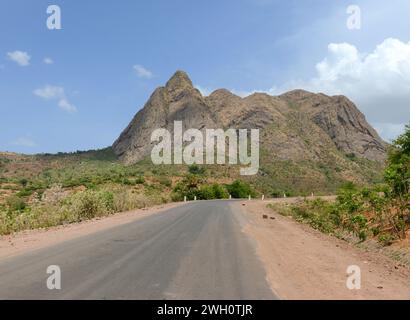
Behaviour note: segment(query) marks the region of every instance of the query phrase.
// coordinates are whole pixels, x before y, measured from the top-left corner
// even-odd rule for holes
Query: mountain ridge
[[[112,146],[113,150],[120,160],[127,164],[133,164],[148,156],[152,147],[150,136],[153,130],[160,128],[166,128],[172,131],[173,121],[183,121],[183,129],[226,128],[262,129],[262,145],[271,150],[274,155],[285,160],[317,160],[301,142],[307,139],[306,134],[309,133],[315,136],[319,145],[326,144],[328,151],[335,152],[334,148],[344,154],[382,163],[386,156],[387,143],[382,140],[377,133],[367,122],[365,117],[351,100],[344,96],[329,96],[322,93],[315,94],[301,89],[293,90],[277,96],[272,96],[265,93],[255,93],[243,98],[236,95],[226,89],[217,89],[207,96],[203,96],[199,90],[195,88],[187,73],[179,69],[167,82],[165,86],[157,88],[143,107],[136,115]],[[292,124],[300,128],[299,133],[293,129],[291,134],[286,127]],[[315,151],[323,155],[325,150]],[[277,139],[281,144],[271,142]]]

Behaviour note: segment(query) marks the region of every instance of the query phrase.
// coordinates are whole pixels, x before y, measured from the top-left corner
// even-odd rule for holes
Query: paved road
[[[244,219],[232,201],[209,201],[190,203],[126,224],[6,260],[0,261],[0,299],[275,299],[265,279],[265,272],[261,263],[255,253],[254,245],[240,229]],[[61,290],[48,290],[46,284],[47,275],[46,270],[49,265],[58,265],[61,270]]]

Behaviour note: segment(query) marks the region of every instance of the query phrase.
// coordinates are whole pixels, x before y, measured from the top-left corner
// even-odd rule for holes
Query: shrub
[[[175,201],[180,201],[184,199],[184,196],[186,196],[188,200],[193,200],[196,195],[197,199],[200,195],[200,186],[204,183],[203,179],[196,175],[190,174],[189,173],[186,177],[177,183],[171,195],[171,198]]]
[[[27,197],[31,195],[32,193],[33,195],[33,191],[31,190],[24,189],[20,191],[17,194],[18,197]]]
[[[192,165],[188,167],[188,172],[191,174],[201,175],[205,174],[206,170],[203,166],[201,167],[195,164]]]
[[[393,235],[389,234],[380,234],[378,238],[379,241],[382,245],[387,246],[391,245],[395,239]]]
[[[225,187],[218,184],[213,184],[212,187],[214,194],[216,199],[225,199],[229,198],[229,194]]]
[[[113,198],[112,194],[105,192],[99,192],[88,190],[86,191],[77,193],[70,198],[69,203],[69,211],[73,212],[74,216],[76,216],[78,221],[89,219],[99,216],[103,216],[109,214],[113,212],[114,205]]]
[[[139,176],[135,179],[135,183],[137,184],[141,184],[145,183],[145,178],[143,176]]]
[[[234,198],[246,198],[250,195],[254,197],[255,193],[249,184],[249,183],[241,181],[242,180],[237,180],[230,184],[226,185],[226,187],[230,195]]]
[[[120,188],[115,190],[114,189],[113,203],[113,207],[115,212],[123,212],[146,207],[155,204],[166,202],[162,197],[156,198],[139,193],[136,193],[132,190],[124,188]]]
[[[26,208],[26,204],[24,200],[21,198],[17,196],[12,196],[8,198],[7,198],[6,202],[8,207],[10,211],[21,211],[25,209]]]
[[[26,187],[29,181],[25,178],[23,178],[19,180],[19,183],[24,187]]]
[[[158,182],[162,185],[166,186],[167,187],[171,187],[172,185],[172,180],[165,176],[162,176],[158,177]]]
[[[202,200],[208,200],[215,199],[215,194],[214,190],[211,185],[202,185],[200,189],[198,195],[199,195],[198,198]]]

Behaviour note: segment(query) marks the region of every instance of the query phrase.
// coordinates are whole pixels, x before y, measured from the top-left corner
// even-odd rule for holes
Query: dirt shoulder
[[[241,208],[248,222],[244,227],[243,231],[255,241],[258,254],[265,266],[268,280],[273,291],[282,299],[410,299],[410,270],[383,255],[374,251],[366,251],[358,248],[346,242],[319,232],[306,225],[301,224],[291,219],[275,213],[272,209],[266,208],[269,201],[245,201],[233,205]],[[350,290],[346,288],[347,268],[351,265],[358,265],[361,270],[361,290]],[[267,215],[269,219],[263,219],[262,215]]]
[[[132,222],[177,206],[183,205],[183,203],[172,203],[116,214],[111,216],[84,221],[83,222],[57,226],[46,229],[22,231],[13,235],[5,236],[0,236],[0,259],[2,259],[21,254],[34,250],[46,247],[79,237],[90,234],[124,224]]]

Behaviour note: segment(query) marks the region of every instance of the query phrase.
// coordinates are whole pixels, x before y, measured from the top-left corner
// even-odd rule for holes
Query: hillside
[[[166,128],[172,133],[174,121],[183,121],[183,129],[195,128],[199,129],[210,128],[260,129],[261,141],[261,164],[258,177],[248,178],[266,192],[275,193],[284,189],[302,192],[307,189],[314,191],[334,190],[345,181],[350,180],[360,184],[366,184],[378,180],[378,175],[385,159],[387,145],[367,122],[364,116],[350,100],[343,96],[330,96],[297,90],[273,97],[263,93],[256,93],[244,98],[239,97],[224,89],[220,89],[205,97],[195,88],[185,71],[177,71],[165,85],[156,89],[145,105],[135,116],[113,145],[113,150],[122,163],[133,164],[148,157],[153,145],[149,143],[152,132],[158,128]],[[232,168],[222,168],[231,175],[236,175]]]

